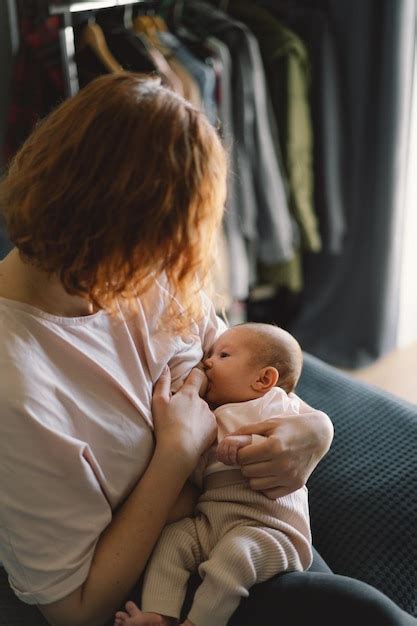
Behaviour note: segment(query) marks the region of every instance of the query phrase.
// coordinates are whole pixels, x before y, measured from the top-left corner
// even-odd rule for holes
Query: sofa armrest
[[[298,395],[311,405],[326,412],[334,423],[335,435],[331,449],[312,475],[309,481],[313,542],[334,572],[363,580],[381,590],[406,611],[417,616],[417,407],[372,386],[358,381],[310,355],[305,353],[304,370],[297,388]]]

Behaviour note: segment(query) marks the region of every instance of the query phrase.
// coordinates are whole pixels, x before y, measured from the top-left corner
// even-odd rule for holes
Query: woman
[[[0,482],[3,500],[0,523],[0,556],[16,594],[25,602],[36,604],[52,625],[100,626],[121,606],[141,574],[164,525],[192,512],[197,493],[186,481],[199,457],[215,438],[215,418],[199,395],[202,373],[193,368],[224,327],[202,291],[210,264],[210,245],[221,219],[225,194],[226,159],[217,135],[201,113],[153,80],[127,74],[102,77],[64,103],[40,124],[16,156],[0,189],[0,200],[13,249],[0,266],[0,348],[2,421]],[[310,409],[302,416],[265,422],[261,430],[268,438],[266,444],[249,446],[241,452],[240,463],[253,488],[273,498],[301,487],[328,449],[332,438],[332,426],[326,415]]]

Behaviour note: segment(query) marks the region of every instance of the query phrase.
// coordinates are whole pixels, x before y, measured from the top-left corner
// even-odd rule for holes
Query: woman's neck
[[[23,261],[18,251],[15,247],[0,264],[0,296],[28,304],[53,315],[68,317],[75,317],[89,315],[94,312],[93,304],[79,296],[68,294],[56,276],[50,276],[30,263]]]

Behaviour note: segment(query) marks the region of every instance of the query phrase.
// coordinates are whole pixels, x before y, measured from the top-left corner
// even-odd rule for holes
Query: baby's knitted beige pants
[[[312,558],[307,497],[307,490],[303,488],[294,493],[274,501],[240,483],[207,491],[200,497],[195,518],[186,518],[165,528],[156,546],[146,571],[142,596],[142,610],[179,618],[190,574],[197,571],[203,580],[195,595],[188,619],[198,626],[224,626],[252,585],[266,580],[279,572],[309,568]]]

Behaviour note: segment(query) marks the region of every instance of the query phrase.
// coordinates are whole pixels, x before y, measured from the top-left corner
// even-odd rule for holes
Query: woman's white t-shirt
[[[57,317],[20,302],[0,298],[0,394],[1,410],[0,433],[0,560],[8,572],[10,584],[19,598],[28,603],[49,603],[64,597],[83,583],[88,574],[96,543],[101,533],[111,520],[112,512],[124,499],[146,469],[154,448],[151,400],[153,386],[166,364],[170,366],[174,390],[226,327],[203,294],[205,316],[184,337],[161,329],[159,322],[171,297],[162,283],[155,280],[154,286],[139,300],[137,315],[110,316],[103,311],[84,317]]]

